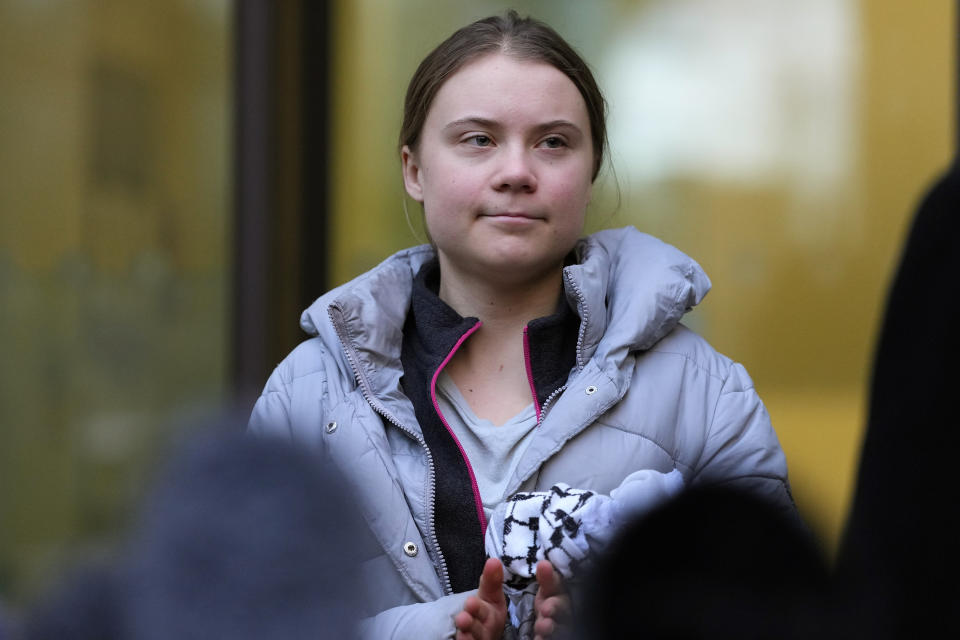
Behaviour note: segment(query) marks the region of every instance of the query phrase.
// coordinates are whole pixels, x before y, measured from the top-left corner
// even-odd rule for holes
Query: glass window
[[[229,332],[231,118],[231,4],[221,0],[164,3],[112,1],[41,2],[18,0],[0,4],[0,253],[0,544],[0,595],[21,600],[70,552],[110,535],[122,520],[177,417],[220,402],[226,391]]]

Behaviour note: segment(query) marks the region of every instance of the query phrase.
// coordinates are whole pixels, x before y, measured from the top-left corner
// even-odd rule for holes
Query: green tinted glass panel
[[[231,4],[225,1],[182,2],[108,1],[36,2],[18,0],[0,3],[0,282],[0,550],[0,595],[20,602],[34,592],[65,561],[75,561],[106,546],[114,539],[179,417],[220,402],[224,396],[229,328],[231,113]]]

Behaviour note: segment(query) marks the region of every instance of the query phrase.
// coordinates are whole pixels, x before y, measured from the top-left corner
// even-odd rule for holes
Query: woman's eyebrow
[[[477,116],[467,116],[469,117],[462,118],[452,121],[443,127],[443,131],[462,127],[466,125],[475,126],[480,128],[489,129],[495,128],[499,126],[497,121]]]
[[[455,129],[465,126],[473,126],[484,129],[495,129],[501,126],[498,121],[478,116],[468,116],[450,122],[443,127],[444,131]],[[579,133],[582,133],[579,127],[571,121],[562,119],[558,119],[535,125],[532,130],[539,133],[561,128],[569,128]]]
[[[566,128],[572,129],[578,133],[582,133],[580,127],[568,120],[559,119],[536,125],[533,129],[538,132],[544,132],[557,129]]]

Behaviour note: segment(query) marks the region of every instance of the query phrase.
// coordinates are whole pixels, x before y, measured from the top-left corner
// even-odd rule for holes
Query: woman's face
[[[416,151],[403,147],[402,156],[405,186],[410,196],[423,204],[427,228],[438,250],[442,271],[453,268],[469,276],[513,282],[545,276],[546,271],[558,268],[582,232],[586,207],[590,198],[594,157],[586,103],[571,80],[557,69],[545,63],[518,60],[501,54],[492,54],[469,63],[449,78],[438,91],[428,112]]]

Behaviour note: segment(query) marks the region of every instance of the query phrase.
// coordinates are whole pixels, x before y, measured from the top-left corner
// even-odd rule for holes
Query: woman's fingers
[[[456,640],[484,640],[492,637],[485,627],[481,618],[482,612],[488,607],[474,598],[476,600],[474,608],[478,614],[471,613],[467,606],[454,617],[454,624],[457,630]]]
[[[535,640],[547,640],[551,638],[557,627],[556,623],[550,618],[538,618],[534,625]]]
[[[465,610],[463,610],[454,616],[454,624],[457,631],[455,638],[458,640],[475,640],[479,637],[473,633],[476,622],[475,618]]]
[[[571,600],[565,589],[562,579],[548,561],[540,561],[536,568],[536,577],[539,585],[535,603],[536,618],[533,629],[535,636],[535,640],[546,640],[552,637],[562,623],[570,617],[571,607]]]
[[[560,576],[558,575],[549,561],[545,560],[540,560],[536,567],[536,578],[539,585],[537,599],[544,600],[555,595],[559,595],[565,592]]]
[[[537,608],[538,617],[548,618],[560,622],[565,621],[569,616],[571,608],[571,604],[569,596],[565,595],[553,596],[541,602]]]
[[[487,560],[480,578],[477,594],[466,598],[463,610],[454,616],[454,624],[457,630],[456,640],[497,640],[501,637],[506,618],[506,601],[503,591],[503,568],[499,560],[493,558]]]
[[[488,558],[484,566],[480,579],[477,596],[483,600],[495,605],[505,605],[505,597],[503,591],[503,567],[500,561],[495,558]]]
[[[464,611],[471,615],[474,619],[478,620],[482,623],[491,615],[491,605],[483,601],[479,598],[475,596],[470,596],[465,602]]]
[[[458,632],[456,636],[457,640],[482,640],[495,637],[485,623],[491,616],[491,606],[481,601],[472,595],[466,602],[463,610],[454,617],[454,624]]]

